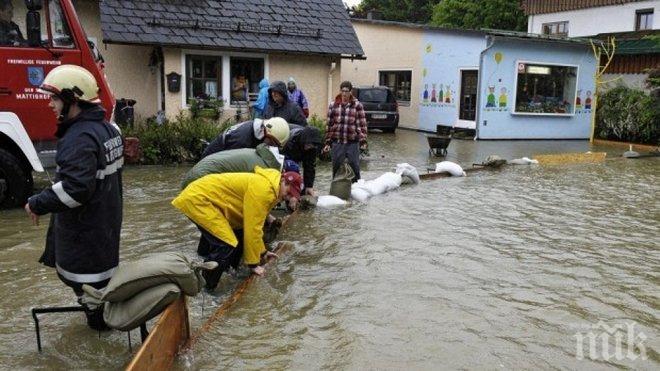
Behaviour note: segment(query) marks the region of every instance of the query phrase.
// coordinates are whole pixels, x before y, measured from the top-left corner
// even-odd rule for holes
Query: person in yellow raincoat
[[[219,265],[214,271],[205,271],[204,276],[207,290],[214,290],[222,274],[231,266],[238,267],[241,257],[254,273],[260,275],[264,273],[261,259],[271,253],[267,253],[263,240],[263,227],[270,210],[280,201],[299,196],[302,185],[302,177],[293,171],[282,174],[278,170],[261,168],[257,166],[254,173],[228,173],[207,175],[191,183],[172,201],[172,205],[181,211],[197,225],[207,243],[208,251],[197,251],[208,261],[216,261]]]

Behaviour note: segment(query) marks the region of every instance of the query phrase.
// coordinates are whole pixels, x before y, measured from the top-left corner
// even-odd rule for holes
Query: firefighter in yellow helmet
[[[57,167],[54,185],[29,198],[25,208],[34,224],[38,224],[39,216],[52,213],[47,234],[45,251],[39,261],[47,266],[55,268],[60,279],[80,297],[82,293],[82,285],[87,284],[99,289],[105,287],[118,266],[120,234],[122,218],[122,190],[121,171],[123,163],[123,141],[118,129],[104,121],[105,112],[98,97],[98,86],[93,75],[82,67],[71,65],[61,65],[49,72],[40,88],[45,93],[50,95],[50,106],[58,120],[56,135],[58,139],[56,158]],[[86,308],[88,326],[98,330],[107,329],[102,316],[102,308]]]

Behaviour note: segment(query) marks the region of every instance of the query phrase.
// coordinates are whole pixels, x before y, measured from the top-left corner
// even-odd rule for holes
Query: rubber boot
[[[84,312],[86,316],[87,320],[87,325],[92,329],[98,331],[108,331],[112,329],[108,327],[103,318],[103,304],[96,309],[93,310],[86,307],[85,312]]]

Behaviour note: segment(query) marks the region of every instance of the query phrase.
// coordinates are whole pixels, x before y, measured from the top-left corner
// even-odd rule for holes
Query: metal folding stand
[[[87,309],[82,306],[66,306],[64,307],[54,307],[32,308],[31,313],[35,323],[35,328],[36,332],[38,352],[42,351],[39,320],[37,314],[56,313],[64,313],[83,312]],[[149,334],[146,327],[146,323],[142,323],[139,328],[140,328],[141,341],[144,342]],[[130,340],[130,331],[128,332],[129,344],[129,348],[131,347]]]
[[[37,314],[52,313],[78,312],[84,312],[86,307],[80,306],[68,306],[66,307],[55,307],[33,308],[31,310],[32,316],[34,320],[37,340],[38,351],[42,352],[40,333],[39,318],[38,320]]]

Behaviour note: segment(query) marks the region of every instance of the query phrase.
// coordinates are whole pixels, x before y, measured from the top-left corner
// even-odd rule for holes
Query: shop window
[[[653,17],[654,9],[644,9],[642,10],[637,10],[636,15],[636,24],[635,28],[637,31],[644,30],[648,30],[653,29]]]
[[[187,99],[194,98],[208,99],[221,97],[221,61],[221,57],[191,55],[186,55],[186,95]]]
[[[230,57],[230,77],[231,81],[230,88],[231,104],[237,104],[241,102],[255,101],[258,97],[259,89],[258,84],[264,77],[264,59],[258,58]]]
[[[411,99],[411,81],[412,71],[379,71],[379,85],[388,87],[394,94],[397,101],[404,104],[409,104]]]
[[[530,62],[517,62],[517,83],[515,103],[515,113],[528,114],[547,114],[566,115],[574,113],[576,96],[577,66],[550,65]]]
[[[561,21],[563,22],[544,23],[542,27],[542,33],[546,35],[568,36],[568,21]]]

